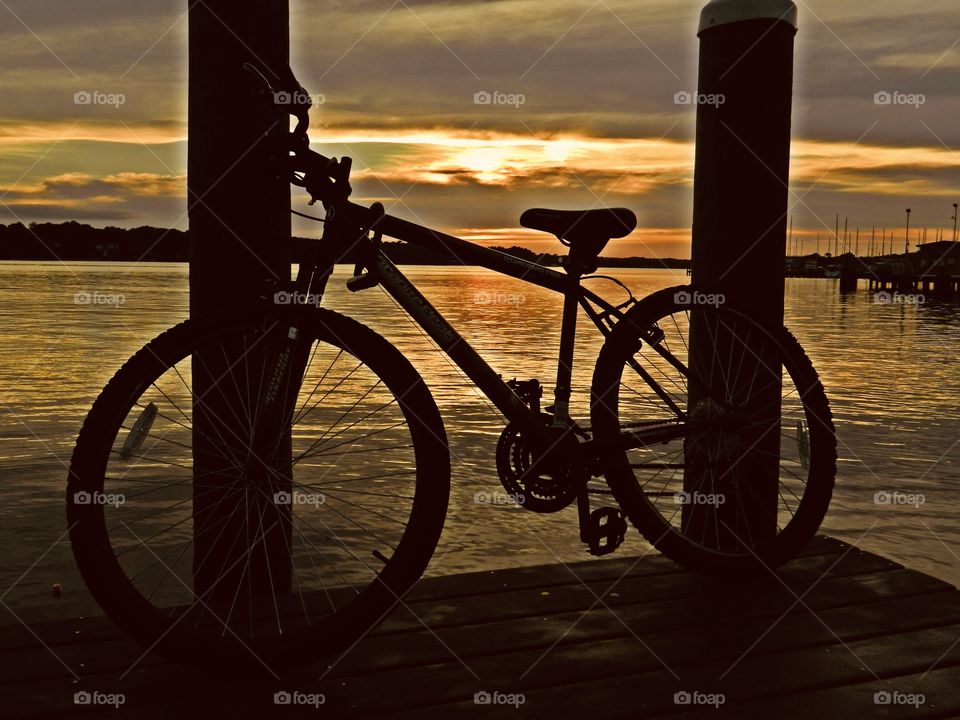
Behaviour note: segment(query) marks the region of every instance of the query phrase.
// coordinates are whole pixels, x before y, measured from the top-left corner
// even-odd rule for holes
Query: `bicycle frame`
[[[369,236],[370,231],[444,254],[466,264],[473,264],[564,295],[564,304],[555,392],[554,427],[567,427],[569,399],[578,306],[582,308],[605,337],[623,314],[623,309],[634,302],[633,297],[617,307],[582,286],[580,275],[562,272],[388,215],[375,213],[372,209],[343,200],[334,205],[327,222],[322,243],[331,243],[340,257],[346,249],[355,249],[363,264],[385,290],[427,333],[450,358],[510,421],[518,426],[536,449],[546,449],[555,441],[539,416],[524,403],[502,378],[450,324],[389,259]],[[331,270],[313,263],[308,272],[298,275],[298,281],[306,283],[310,277],[321,277],[324,284]]]

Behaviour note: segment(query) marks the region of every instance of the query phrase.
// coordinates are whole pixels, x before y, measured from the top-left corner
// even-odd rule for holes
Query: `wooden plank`
[[[850,643],[849,650],[840,645],[747,658],[736,669],[736,677],[717,678],[728,668],[716,663],[643,672],[629,672],[631,659],[628,647],[609,650],[620,655],[613,659],[609,653],[579,657],[579,667],[592,670],[597,657],[621,663],[602,678],[561,685],[562,681],[525,689],[507,681],[508,675],[480,675],[491,685],[479,689],[524,694],[523,715],[528,718],[587,717],[596,718],[637,718],[676,717],[678,692],[722,695],[723,717],[795,718],[857,717],[848,706],[852,699],[862,717],[913,717],[914,707],[896,707],[890,715],[877,715],[872,693],[884,690],[906,693],[925,691],[927,700],[941,713],[960,710],[956,688],[926,686],[918,679],[941,654],[940,669],[953,678],[960,667],[960,647],[949,648],[960,634],[960,625],[950,626]],[[430,708],[437,716],[479,718],[501,717],[505,707],[477,704],[469,696],[458,702]],[[381,716],[396,719],[417,717],[427,705]],[[684,717],[716,717],[714,706],[702,706]],[[824,703],[819,697],[823,691],[839,702]],[[544,665],[544,676],[556,666]],[[555,663],[573,662],[557,656]],[[801,707],[804,711],[797,716],[795,709]]]
[[[284,689],[325,694],[326,702],[321,711],[340,718],[386,713],[408,718],[465,713],[483,717],[497,709],[472,703],[476,691],[522,689],[531,699],[542,698],[543,708],[528,701],[521,715],[571,717],[583,712],[603,717],[637,717],[636,694],[661,694],[676,684],[666,666],[704,683],[749,650],[730,676],[732,703],[760,703],[764,692],[775,695],[819,692],[824,687],[863,684],[862,669],[843,643],[884,668],[884,674],[913,672],[950,638],[960,637],[960,594],[947,584],[837,542],[824,540],[773,576],[753,580],[719,581],[668,568],[661,559],[645,558],[631,571],[632,558],[472,574],[463,585],[457,576],[424,580],[424,594],[412,596],[386,627],[365,639],[321,681],[291,680],[284,683],[218,683],[198,672],[149,660],[121,681],[117,678],[143,650],[130,641],[115,636],[96,641],[70,638],[53,649],[83,676],[78,684],[45,649],[0,653],[0,707],[4,717],[67,717],[89,708],[72,705],[77,688],[124,692],[127,703],[109,716],[154,717],[184,714],[276,713],[272,693]],[[645,713],[678,713],[671,703],[651,702]],[[317,709],[283,707],[283,715],[316,717]],[[817,615],[796,604],[795,595],[809,591],[803,600]],[[955,647],[945,661],[960,663]],[[905,653],[914,665],[896,659]],[[598,594],[611,609],[596,603]]]
[[[739,704],[734,715],[733,708],[723,713],[726,718],[761,717],[783,717],[784,711],[797,720],[824,720],[824,708],[830,708],[831,717],[863,718],[960,718],[960,665],[931,670],[928,674],[923,672],[838,688],[827,688],[806,693],[769,698]],[[924,703],[916,707],[909,704],[877,704],[875,695],[879,692],[924,695]],[[694,715],[670,716],[684,720],[693,720]]]
[[[450,646],[464,657],[475,657],[512,649],[528,649],[548,646],[562,636],[562,642],[569,644],[590,639],[614,638],[628,635],[624,622],[637,633],[670,631],[690,625],[687,611],[673,600],[619,606],[616,612],[623,624],[602,605],[587,613],[581,611],[491,623],[480,630],[474,625],[437,630],[422,630],[412,635],[372,636],[337,664],[334,676],[338,676],[445,661],[450,659]],[[128,638],[91,644],[57,647],[56,653],[63,662],[84,676],[124,671],[140,657],[143,649]],[[0,685],[64,676],[68,673],[59,660],[43,647],[1,657],[4,661],[0,668]],[[163,662],[154,657],[143,661],[140,667],[151,667]],[[769,607],[758,616],[759,620],[771,616],[775,608]],[[818,628],[810,627],[804,632],[815,632]],[[442,643],[431,635],[436,631]],[[740,622],[747,622],[745,614]]]
[[[960,716],[960,665],[935,669],[927,674],[919,673],[835,687],[730,702],[719,708],[677,713],[678,707],[671,700],[662,706],[663,712],[655,711],[645,717],[668,717],[674,720],[702,720],[708,718],[739,720],[746,718],[792,718],[798,720],[823,720],[827,718],[952,718]],[[580,688],[574,704],[560,703],[554,706],[538,703],[539,696],[529,692],[516,717],[547,718],[581,717],[583,712],[592,718],[636,718],[647,694],[658,690],[637,683],[630,676],[613,680],[604,687]],[[261,697],[257,703],[241,706],[235,700],[225,699],[217,704],[200,706],[176,705],[165,708],[154,706],[135,710],[125,709],[90,715],[91,720],[128,717],[146,720],[164,720],[179,709],[197,712],[207,708],[218,716],[227,716],[232,710],[245,709],[247,714],[260,711],[292,718],[319,718],[318,711],[308,707],[278,708]],[[490,708],[476,705],[470,699],[454,705],[422,707],[379,717],[389,720],[417,720],[441,717],[514,717],[512,707]],[[907,705],[877,705],[874,701],[875,692],[924,693],[926,702],[917,708]],[[340,717],[329,702],[318,710],[329,716]],[[543,691],[545,700],[549,700],[553,693],[548,689]]]
[[[498,593],[496,605],[487,596],[469,596],[450,601],[443,600],[419,606],[409,605],[415,616],[401,608],[386,620],[380,630],[381,634],[421,630],[424,624],[434,629],[459,625],[484,623],[504,619],[552,614],[588,607],[613,586],[609,581],[581,583],[571,576],[572,582],[557,589],[532,588]],[[740,600],[743,588],[766,582],[768,578],[727,580],[712,578],[688,572],[672,576],[628,577],[617,583],[605,601],[612,606],[632,603],[635,597],[645,597],[651,600],[677,599],[702,596],[706,593],[736,596]],[[838,556],[815,556],[796,560],[781,568],[777,573],[785,582],[803,588],[805,583],[815,583],[838,560]],[[842,568],[855,567],[856,562],[869,563],[872,570],[882,568],[892,571],[901,566],[883,558],[852,549],[843,562]],[[790,594],[781,584],[771,590],[779,594]]]
[[[552,584],[566,585],[571,583],[570,570],[585,581],[595,581],[618,578],[629,571],[629,576],[636,577],[687,572],[684,568],[652,550],[648,555],[618,556],[609,556],[562,564],[554,563],[467,573],[451,576],[435,576],[424,578],[409,595],[411,601],[431,600],[481,594],[497,593],[503,590],[536,587],[546,587]],[[814,538],[796,557],[801,558],[839,554],[851,548],[849,544],[834,538],[820,535]],[[456,582],[450,582],[450,578],[456,578]]]
[[[651,609],[650,615],[661,623],[663,610],[671,611],[674,603],[664,603],[664,591],[649,583],[650,577],[642,574],[628,576],[630,583],[620,583],[608,597],[603,594],[621,576],[606,574],[604,580],[591,583],[588,591],[568,570],[559,569],[568,579],[568,584],[544,589],[531,585],[532,579],[525,570],[522,588],[505,600],[501,591],[495,604],[490,604],[488,593],[450,605],[457,614],[443,625],[434,621],[431,610],[423,610],[427,602],[409,603],[410,611],[401,610],[393,616],[406,613],[409,617],[405,622],[395,622],[393,618],[371,635],[375,637],[399,633],[426,632],[420,618],[434,631],[442,627],[471,626],[484,622],[503,622],[501,606],[505,602],[516,607],[515,620],[525,624],[530,617],[552,618],[558,614],[586,609],[601,596],[606,604],[615,607],[646,601],[665,606]],[[70,668],[84,666],[85,674],[125,669],[143,653],[139,646],[123,637],[104,641],[62,645],[47,643]],[[899,567],[883,558],[851,550],[844,555],[809,556],[796,560],[783,570],[783,576],[795,583],[808,582],[819,577],[828,568],[833,577]],[[4,667],[11,667],[11,677],[31,678],[66,674],[62,663],[48,650],[34,641],[34,647],[27,651],[18,649],[12,654],[0,653],[0,678]],[[717,582],[687,573],[688,580],[674,586],[685,590],[684,597],[701,593],[701,583]],[[409,641],[399,637],[393,644],[401,653],[408,652]],[[435,642],[414,644],[415,648],[435,648]],[[394,657],[390,652],[371,652],[372,657]],[[152,657],[146,664],[153,666],[163,661]],[[562,595],[555,592],[559,588],[563,589]],[[555,566],[550,573],[558,572]]]
[[[629,577],[643,577],[660,574],[679,574],[687,571],[661,555],[651,554],[638,556],[594,559],[563,565],[537,565],[423,578],[408,594],[405,602],[416,603],[446,598],[451,599],[471,595],[497,594],[503,591],[543,587],[575,585],[579,583],[569,570],[585,581],[599,581],[618,578],[629,570]],[[4,626],[3,638],[0,642],[0,652],[25,648],[35,648],[38,643],[34,633],[38,634],[46,644],[52,647],[73,643],[83,643],[121,638],[122,634],[109,619],[101,616],[82,617],[32,623],[29,631],[21,625]],[[798,558],[837,555],[851,548],[848,544],[828,536],[818,536],[798,554]]]
[[[339,716],[349,716],[397,709],[397,704],[437,703],[439,695],[448,700],[470,696],[479,689],[470,670],[485,678],[502,678],[503,683],[521,676],[545,652],[537,649],[471,660],[467,663],[448,658],[446,662],[319,683],[305,683],[298,688],[304,691],[322,692],[328,696],[328,709],[335,707]],[[656,656],[670,658],[665,661],[679,666],[699,661],[710,647],[728,655],[743,648],[708,641],[693,645],[697,638],[709,638],[699,626],[690,630],[685,639],[668,632],[638,644],[633,638],[587,642],[572,647],[560,647],[545,655],[542,668],[549,670],[549,683],[559,683],[564,675],[558,668],[566,667],[568,673],[583,668],[584,672],[605,677],[625,668],[645,667],[652,673],[662,666]],[[188,698],[199,691],[188,672],[169,666],[160,666],[147,672],[131,674],[119,686],[114,675],[86,677],[82,685],[104,691],[122,687],[132,707],[152,702],[158,685],[177,689],[168,695]],[[838,595],[870,601],[887,595],[894,597],[927,577],[903,570],[856,577],[856,584],[866,590],[859,595],[849,589],[839,594],[829,586],[834,583],[851,583],[849,578],[826,579],[814,588],[805,601],[819,612],[825,603],[835,603]],[[72,683],[58,680],[21,684],[0,689],[0,706],[13,701],[28,687],[32,697],[49,714],[66,711],[64,688],[74,687]],[[701,609],[693,610],[689,604],[679,608],[681,621],[704,614]],[[757,604],[756,608],[775,618],[782,606]],[[737,616],[714,615],[719,624],[735,622]],[[700,596],[690,601],[708,606],[711,600]],[[927,586],[936,590],[942,589],[943,584],[933,580]],[[655,627],[658,619],[651,615],[647,621]],[[371,658],[371,653],[358,646],[363,656]],[[485,627],[473,631],[488,635]]]
[[[630,673],[629,685],[672,690],[661,699],[672,704],[673,693],[684,689],[710,692],[716,677],[732,665],[767,628],[761,626],[753,635],[740,637],[740,642],[722,646],[700,628],[681,633],[621,638],[557,647],[549,652],[522,652],[467,661],[463,666],[455,661],[432,667],[425,675],[422,668],[346,679],[339,683],[316,686],[327,695],[329,707],[337,707],[342,717],[378,714],[395,707],[428,705],[470,698],[478,691],[526,692],[527,688],[545,687],[542,693],[553,698],[544,716],[562,712],[568,717],[592,713],[598,699],[606,696],[604,687],[583,694],[592,700],[579,701],[574,697],[583,692],[583,680],[591,679],[603,684],[608,678]],[[751,652],[741,663],[751,688],[761,687],[753,677],[769,677],[787,687],[794,680],[808,682],[801,670],[813,677],[818,669],[833,673],[832,680],[819,680],[824,683],[866,680],[863,669],[838,645],[799,651],[791,648],[782,655],[754,656]],[[880,636],[860,643],[879,643],[888,658],[897,659],[895,650],[934,653],[930,646],[906,643],[903,636]],[[931,635],[939,656],[960,633],[960,625],[918,631]],[[687,686],[672,682],[675,671],[691,684]],[[429,684],[416,684],[417,677],[429,677]],[[406,688],[402,694],[382,690],[391,688]],[[563,689],[566,683],[574,683],[569,692]],[[773,667],[767,676],[758,671]],[[774,662],[780,656],[789,660]],[[711,663],[697,666],[706,659]]]
[[[702,639],[701,645],[708,645],[707,640],[727,652],[743,644],[743,637],[759,637],[775,616],[771,609],[756,616],[744,615],[735,623],[710,624],[708,619],[692,624],[688,610],[670,600],[653,606],[626,606],[616,609],[616,617],[603,606],[586,613],[577,612],[527,620],[509,621],[484,626],[481,633],[476,627],[461,627],[437,631],[438,640],[425,630],[415,636],[400,636],[373,639],[343,659],[329,675],[334,678],[449,661],[451,647],[466,660],[511,650],[544,649],[556,643],[560,646],[616,638],[633,640],[631,631],[649,641],[651,633],[669,633],[679,641],[684,628]],[[960,594],[951,594],[945,599],[926,594],[904,597],[819,611],[831,628],[847,640],[896,630],[917,629],[960,622]],[[777,632],[764,637],[755,652],[768,652],[780,649],[830,643],[835,639],[829,629],[808,614],[798,611],[782,619]]]

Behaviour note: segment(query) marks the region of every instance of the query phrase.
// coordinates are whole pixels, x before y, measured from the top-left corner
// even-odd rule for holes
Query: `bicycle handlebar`
[[[325,204],[338,199],[347,199],[351,193],[349,178],[352,162],[350,158],[345,157],[338,161],[311,150],[307,132],[309,128],[309,111],[312,106],[310,95],[297,80],[289,67],[284,71],[285,78],[278,77],[278,86],[274,85],[259,68],[248,62],[242,68],[251,73],[261,86],[260,95],[268,99],[274,110],[296,117],[297,123],[295,127],[285,138],[283,162],[291,183],[307,190],[311,197],[310,205],[319,200]]]

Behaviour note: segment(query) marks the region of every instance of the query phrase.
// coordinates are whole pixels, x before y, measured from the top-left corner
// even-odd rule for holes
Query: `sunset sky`
[[[525,207],[627,206],[637,213],[641,229],[607,248],[612,255],[688,256],[692,201],[694,107],[674,103],[675,93],[697,87],[697,22],[704,0],[586,1],[544,0],[353,0],[341,2],[291,1],[292,67],[307,90],[325,97],[312,113],[312,137],[319,152],[354,157],[356,201],[382,200],[393,213],[491,244],[521,243],[541,251],[557,251],[556,240],[517,229],[517,219]],[[97,225],[186,227],[187,3],[182,0],[0,0],[0,100],[0,223],[75,219]],[[960,197],[960,6],[956,0],[930,0],[921,4],[889,0],[799,0],[791,203],[796,232],[809,238],[832,233],[836,212],[866,233],[874,226],[903,232],[904,208],[913,208],[912,226],[952,230],[952,206]],[[923,95],[920,106],[874,104],[879,91]],[[522,105],[481,105],[473,100],[482,91],[524,96]],[[77,92],[123,96],[123,104],[76,104]],[[295,233],[315,235],[315,227],[296,221]],[[293,206],[304,207],[298,191]]]

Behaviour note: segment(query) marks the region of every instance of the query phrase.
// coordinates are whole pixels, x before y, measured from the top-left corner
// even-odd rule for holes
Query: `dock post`
[[[711,0],[702,11],[699,28],[700,46],[692,248],[692,283],[719,289],[728,299],[771,325],[782,325],[783,315],[794,50],[798,8],[789,0]],[[755,506],[739,509],[730,501],[714,511],[729,529],[718,541],[722,546],[748,535],[755,540],[775,534],[777,528],[779,432],[771,431],[756,441],[739,474],[751,481]],[[701,363],[693,347],[709,341],[695,311],[691,313],[690,372],[696,374]],[[781,384],[772,382],[757,405],[779,424]],[[688,403],[692,409],[699,401],[692,383]],[[696,478],[685,477],[685,489],[693,492]],[[683,520],[690,532],[697,532],[689,526],[690,513]],[[721,487],[704,491],[723,493]],[[706,513],[695,513],[707,523]],[[747,383],[752,373],[742,372]]]
[[[231,0],[207,0],[189,7],[188,201],[190,233],[190,317],[240,317],[271,282],[287,282],[290,277],[290,190],[288,181],[269,170],[270,138],[289,131],[260,93],[260,87],[242,65],[249,61],[271,78],[284,77],[289,55],[289,17],[287,0],[238,3]],[[194,550],[193,554],[194,594],[208,602],[229,601],[241,586],[246,595],[259,595],[287,591],[290,581],[290,522],[282,522],[288,507],[226,496],[237,472],[210,438],[248,438],[249,430],[241,422],[243,402],[229,391],[233,384],[220,381],[245,348],[227,348],[221,353],[197,353],[193,358]],[[257,539],[257,528],[271,528]]]
[[[858,273],[852,262],[844,262],[841,267],[839,283],[839,291],[842,293],[856,291],[858,286]]]

